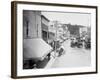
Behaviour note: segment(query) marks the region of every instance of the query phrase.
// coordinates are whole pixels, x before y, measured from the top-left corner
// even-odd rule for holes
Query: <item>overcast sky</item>
[[[66,24],[71,23],[69,24],[74,24],[86,26],[90,26],[90,24],[91,14],[81,13],[69,13],[65,12],[67,13],[55,12],[42,12],[43,15],[51,21],[56,20]]]

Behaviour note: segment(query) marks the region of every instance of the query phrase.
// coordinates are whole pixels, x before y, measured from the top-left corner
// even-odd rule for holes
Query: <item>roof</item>
[[[48,21],[49,23],[50,20],[43,15],[40,16],[42,17]]]

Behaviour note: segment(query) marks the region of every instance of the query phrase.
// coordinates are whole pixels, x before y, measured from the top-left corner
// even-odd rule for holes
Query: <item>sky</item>
[[[43,15],[51,21],[56,20],[66,24],[70,23],[71,24],[76,25],[74,24],[86,26],[90,26],[91,18],[91,14],[87,13],[89,14],[85,13],[76,13],[72,12],[74,13],[66,12],[67,13],[63,12],[42,12]]]

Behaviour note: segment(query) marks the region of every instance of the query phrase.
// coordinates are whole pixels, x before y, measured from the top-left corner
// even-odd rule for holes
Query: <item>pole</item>
[[[58,24],[56,20],[54,25],[56,29],[56,31],[55,42],[54,46],[55,50],[55,58],[56,56],[57,45],[56,40],[57,42],[57,28]]]

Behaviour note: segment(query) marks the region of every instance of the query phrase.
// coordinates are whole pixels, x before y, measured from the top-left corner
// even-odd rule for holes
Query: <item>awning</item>
[[[24,59],[30,59],[31,58],[32,59],[43,60],[46,55],[52,50],[52,47],[46,43],[43,39],[39,38],[35,38],[37,39],[24,39],[23,46],[24,44],[23,49],[23,53]]]

